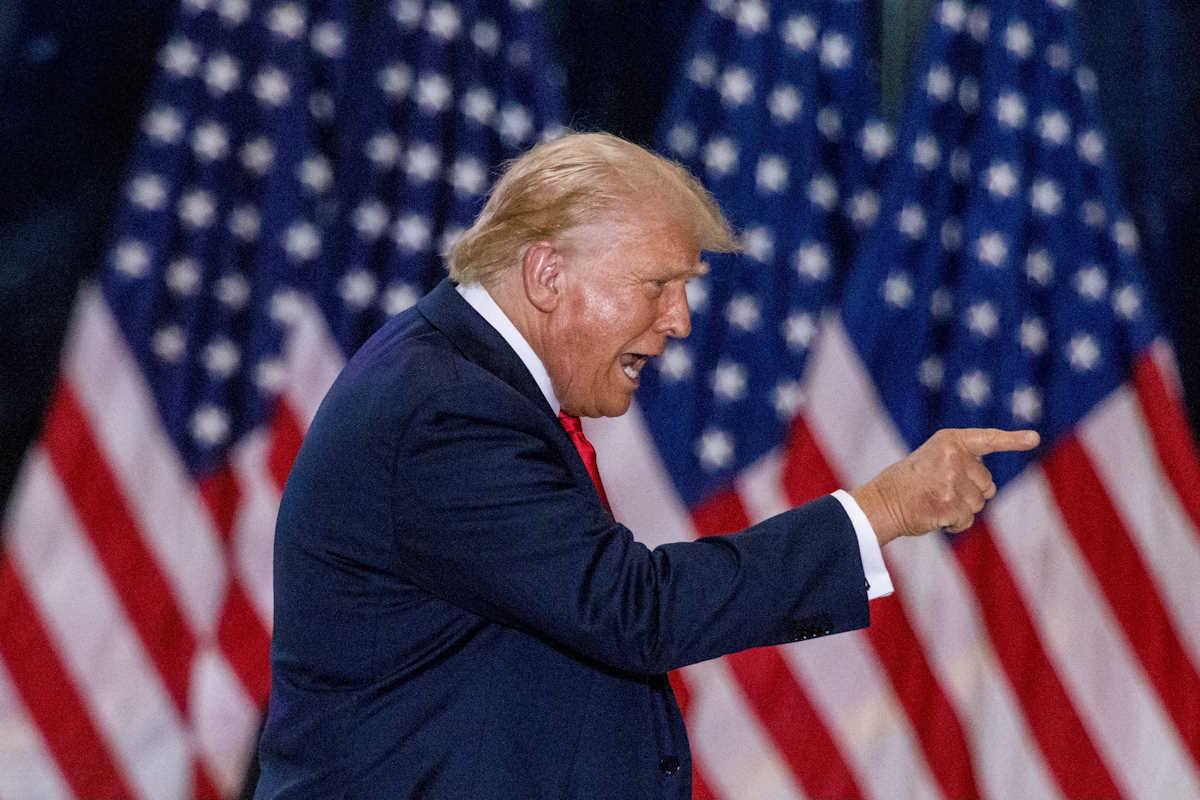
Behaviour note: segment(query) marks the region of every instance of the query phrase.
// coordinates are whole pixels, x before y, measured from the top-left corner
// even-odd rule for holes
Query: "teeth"
[[[640,370],[640,366],[631,365],[627,365],[622,367],[625,374],[632,380],[637,380]]]

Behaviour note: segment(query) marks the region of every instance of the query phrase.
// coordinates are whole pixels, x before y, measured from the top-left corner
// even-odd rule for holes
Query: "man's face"
[[[685,288],[686,280],[702,272],[697,246],[689,234],[652,216],[632,226],[596,225],[577,231],[564,251],[564,264],[558,277],[561,299],[548,321],[546,363],[557,397],[566,413],[580,416],[619,416],[627,411],[647,359],[661,354],[669,337],[686,337],[691,330]]]

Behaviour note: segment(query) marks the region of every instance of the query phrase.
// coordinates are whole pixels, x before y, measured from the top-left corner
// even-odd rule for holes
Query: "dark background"
[[[167,33],[176,3],[157,0],[5,0],[0,3],[0,380],[0,499],[6,497],[26,446],[37,433],[44,405],[55,380],[58,352],[78,282],[98,264],[135,129],[153,73],[155,52]],[[1084,58],[1099,74],[1102,112],[1127,203],[1142,232],[1146,269],[1180,361],[1193,429],[1200,431],[1200,172],[1200,4],[1192,0],[1079,0]],[[579,129],[606,129],[645,144],[652,144],[659,115],[678,71],[689,25],[700,0],[545,0],[550,45],[566,73],[570,124]],[[876,72],[886,112],[895,119],[904,103],[909,67],[932,0],[870,0]],[[365,9],[372,0],[356,0]]]

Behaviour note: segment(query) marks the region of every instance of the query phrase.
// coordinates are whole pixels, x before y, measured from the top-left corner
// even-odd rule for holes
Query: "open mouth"
[[[647,354],[633,353],[623,353],[620,358],[620,365],[625,375],[633,382],[637,382],[641,371],[651,356]]]

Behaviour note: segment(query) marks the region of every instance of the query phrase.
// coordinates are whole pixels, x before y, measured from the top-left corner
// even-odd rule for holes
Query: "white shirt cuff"
[[[866,580],[869,600],[891,595],[894,591],[891,579],[883,560],[881,549],[876,535],[868,519],[854,498],[847,491],[839,489],[832,494],[842,505],[850,519],[855,531]]]

